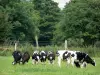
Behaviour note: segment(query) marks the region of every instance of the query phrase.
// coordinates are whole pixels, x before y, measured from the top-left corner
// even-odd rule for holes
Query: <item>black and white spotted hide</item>
[[[74,61],[75,66],[79,68],[80,68],[80,63],[76,61]]]
[[[25,62],[28,62],[30,58],[30,56],[28,52],[24,52],[22,56],[22,62],[21,60],[22,64],[25,64]]]
[[[49,50],[48,55],[47,57],[50,63],[50,64],[54,64],[55,56],[54,52],[50,51]]]
[[[20,61],[22,57],[22,53],[19,51],[14,51],[12,54],[12,55],[14,59],[15,60],[11,63],[14,65],[18,63],[20,64]]]
[[[67,50],[64,54],[63,52],[63,60],[66,60],[70,58],[71,54],[71,52],[70,54]]]
[[[42,62],[46,62],[47,57],[47,53],[45,51],[41,51],[40,54],[40,61]]]
[[[86,67],[86,63],[85,65],[84,62],[90,64],[92,64],[94,67],[96,65],[95,61],[87,54],[82,52],[76,52],[77,56],[77,60],[79,60],[79,63],[83,63]]]
[[[66,60],[67,62],[67,67],[70,63],[73,67],[76,62],[74,62],[75,58],[76,60],[75,51],[67,51],[63,53],[63,60]]]
[[[33,64],[37,64],[39,61],[39,55],[40,57],[39,52],[35,51],[34,52],[32,56],[32,62]]]

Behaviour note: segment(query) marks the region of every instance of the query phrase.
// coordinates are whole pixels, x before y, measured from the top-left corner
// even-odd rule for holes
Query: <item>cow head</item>
[[[83,60],[86,61],[88,63],[93,64],[91,65],[96,66],[95,60],[92,59],[88,56],[90,55],[86,55],[85,59]]]

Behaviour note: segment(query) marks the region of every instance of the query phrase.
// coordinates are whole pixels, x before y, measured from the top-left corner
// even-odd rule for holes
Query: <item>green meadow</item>
[[[32,64],[32,60],[30,58],[29,62],[24,65],[20,64],[19,66],[19,64],[15,65],[12,65],[13,57],[9,56],[0,56],[0,75],[100,75],[100,58],[94,58],[96,61],[96,65],[95,67],[89,64],[88,64],[86,68],[80,68],[72,67],[71,65],[67,66],[66,67],[66,62],[64,61],[62,61],[61,67],[58,67],[57,63],[57,59],[56,59],[54,64],[52,65],[48,63],[48,61],[44,64],[40,63],[35,65],[36,64]]]

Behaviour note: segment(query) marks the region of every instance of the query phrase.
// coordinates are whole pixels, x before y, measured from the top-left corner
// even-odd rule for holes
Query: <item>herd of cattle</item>
[[[92,64],[90,65],[96,66],[95,60],[94,60],[86,53],[78,51],[63,50],[59,50],[55,53],[52,51],[47,51],[49,52],[45,51],[39,51],[41,52],[37,51],[34,51],[32,57],[32,63],[34,64],[38,64],[39,62],[43,63],[47,62],[45,61],[48,60],[50,64],[54,64],[54,62],[57,55],[58,61],[57,59],[58,63],[58,66],[61,67],[61,62],[62,60],[66,60],[67,64],[67,67],[70,63],[73,67],[74,65],[79,68],[82,67],[80,68],[88,66],[86,65],[88,64]],[[30,54],[27,52],[22,53],[19,51],[14,51],[12,54],[12,55],[14,59],[15,60],[11,63],[14,65],[18,63],[20,64],[20,63],[24,64],[29,61],[30,57]]]

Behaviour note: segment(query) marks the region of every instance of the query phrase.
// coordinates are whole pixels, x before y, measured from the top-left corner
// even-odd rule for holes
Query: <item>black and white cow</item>
[[[67,60],[67,64],[70,64],[71,63],[73,67],[75,63],[76,67],[78,67],[82,66],[83,67],[87,65],[87,63],[92,64],[94,67],[95,65],[96,64],[94,60],[92,60],[88,54],[78,51],[74,51],[64,50],[59,50],[58,53],[59,54],[58,57],[58,65],[61,66],[61,59],[66,59]]]
[[[19,51],[14,51],[12,54],[12,55],[14,59],[15,60],[11,63],[14,65],[18,63],[20,64],[21,59],[22,57],[22,53]]]
[[[34,51],[32,57],[32,62],[33,64],[37,64],[39,62],[39,58],[40,56],[38,51]]]
[[[41,51],[40,54],[40,61],[42,62],[46,62],[47,57],[47,53],[45,51]]]
[[[63,58],[63,54],[67,51],[65,50],[58,50],[56,53],[56,54],[58,57],[58,64],[60,68],[61,66],[61,61]]]
[[[28,62],[30,58],[30,56],[28,52],[27,51],[23,53],[21,62],[23,63],[21,64],[25,64],[25,62]]]
[[[63,56],[63,60],[65,60],[66,58],[67,64],[67,65],[71,64],[73,67],[75,63],[74,62],[77,58],[76,51],[72,51],[68,50],[64,52]]]
[[[76,52],[77,58],[77,59],[73,61],[78,61],[81,65],[82,63],[82,67],[84,67],[85,65],[85,68],[87,64],[92,64],[90,65],[96,66],[96,64],[94,60],[86,53],[82,52]]]
[[[54,64],[55,56],[54,52],[50,51],[48,51],[48,53],[47,57],[49,61],[50,64]]]

